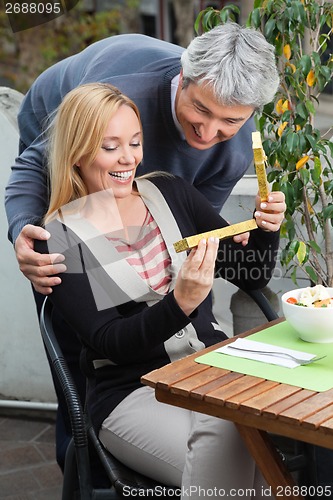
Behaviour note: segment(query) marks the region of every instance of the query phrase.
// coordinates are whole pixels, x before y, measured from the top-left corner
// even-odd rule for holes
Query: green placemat
[[[302,340],[298,337],[296,331],[286,322],[284,321],[247,337],[248,339],[267,343],[292,349],[320,355],[327,355],[324,359],[309,365],[296,367],[291,369],[257,361],[231,356],[213,351],[198,357],[195,361],[212,366],[222,368],[249,375],[251,375],[319,392],[328,390],[333,388],[333,343],[323,344],[308,343]]]

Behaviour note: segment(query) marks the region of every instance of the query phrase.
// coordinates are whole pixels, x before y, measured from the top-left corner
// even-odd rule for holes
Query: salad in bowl
[[[297,289],[286,292],[281,298],[283,313],[287,322],[296,330],[301,339],[309,342],[320,343],[326,343],[333,342],[333,288],[316,285],[317,286]]]
[[[326,288],[322,285],[317,285],[313,287],[307,287],[301,290],[298,296],[298,298],[291,296],[286,299],[288,303],[297,305],[305,307],[314,307],[318,308],[325,307],[333,307],[333,297],[328,288]]]

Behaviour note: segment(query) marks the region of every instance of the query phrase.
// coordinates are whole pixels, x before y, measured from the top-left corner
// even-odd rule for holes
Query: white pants
[[[142,387],[131,394],[121,402],[103,423],[99,435],[101,442],[117,458],[132,469],[166,485],[179,486],[182,500],[226,497],[241,498],[273,498],[269,493],[269,489],[249,454],[233,423],[214,417],[160,403],[155,399],[154,390],[148,387]]]

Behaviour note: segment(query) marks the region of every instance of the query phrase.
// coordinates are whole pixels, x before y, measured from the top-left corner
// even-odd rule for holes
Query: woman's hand
[[[214,277],[215,262],[220,241],[216,238],[210,238],[207,240],[203,239],[199,243],[198,247],[192,249],[186,260],[182,266],[178,275],[174,291],[174,296],[178,304],[185,314],[189,316],[203,301],[208,295],[212,288]]]
[[[261,202],[260,198],[257,194],[256,201],[256,210],[254,214],[258,226],[265,230],[275,232],[279,230],[284,219],[285,215],[286,208],[285,199],[284,193],[278,191],[274,191],[269,194],[267,201]]]

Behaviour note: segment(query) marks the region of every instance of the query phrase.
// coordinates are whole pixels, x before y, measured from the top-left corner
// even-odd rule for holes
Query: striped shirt
[[[147,209],[147,214],[142,227],[135,227],[127,228],[126,240],[123,236],[107,236],[107,239],[112,242],[119,253],[124,255],[127,261],[135,270],[139,275],[151,288],[159,293],[164,294],[168,292],[171,280],[171,275],[169,269],[171,261],[166,245],[159,228],[149,211]]]

